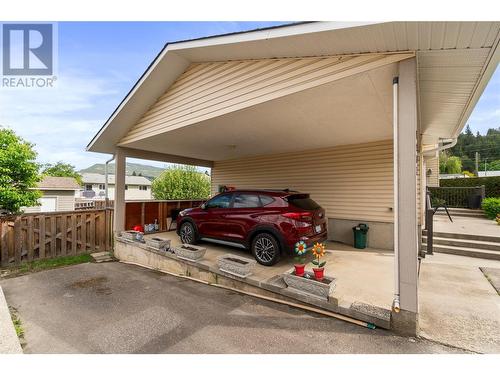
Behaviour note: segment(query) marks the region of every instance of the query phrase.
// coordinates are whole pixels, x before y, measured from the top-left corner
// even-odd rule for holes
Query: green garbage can
[[[354,247],[358,249],[362,249],[366,248],[367,240],[367,233],[369,229],[368,225],[363,223],[361,223],[356,226],[352,228],[354,236]]]

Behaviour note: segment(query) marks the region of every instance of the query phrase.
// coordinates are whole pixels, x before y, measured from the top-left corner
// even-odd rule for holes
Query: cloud
[[[114,85],[113,80],[104,79],[82,71],[71,70],[59,73],[55,88],[0,88],[0,124],[13,129],[21,136],[36,145],[36,149],[42,162],[54,162],[61,160],[74,164],[80,168],[88,166],[89,162],[105,159],[105,155],[98,155],[85,152],[85,147],[88,142],[101,126],[108,113],[103,113],[102,107],[102,101],[108,101],[110,110],[120,91]]]

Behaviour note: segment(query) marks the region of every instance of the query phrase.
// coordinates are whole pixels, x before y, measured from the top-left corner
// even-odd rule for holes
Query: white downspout
[[[394,269],[395,273],[394,282],[394,290],[393,311],[397,313],[400,311],[400,292],[399,287],[400,283],[399,266],[399,211],[398,206],[399,190],[398,173],[399,169],[398,160],[398,93],[399,77],[395,77],[393,80],[393,171],[393,190],[394,232]]]
[[[114,160],[115,158],[115,154],[113,154],[112,158],[105,162],[105,170],[104,168],[105,176],[105,207],[108,208],[108,204],[109,200],[108,195],[108,164]]]

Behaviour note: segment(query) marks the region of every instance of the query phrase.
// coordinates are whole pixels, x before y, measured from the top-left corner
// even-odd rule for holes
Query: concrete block
[[[0,285],[0,354],[22,354],[23,352],[18,338],[12,321],[8,306],[2,289]]]

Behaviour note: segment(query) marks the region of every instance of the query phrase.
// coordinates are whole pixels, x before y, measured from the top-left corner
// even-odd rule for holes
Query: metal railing
[[[454,208],[479,208],[482,200],[485,196],[485,186],[477,186],[475,187],[430,187],[428,188],[431,195],[432,206],[444,206]]]

